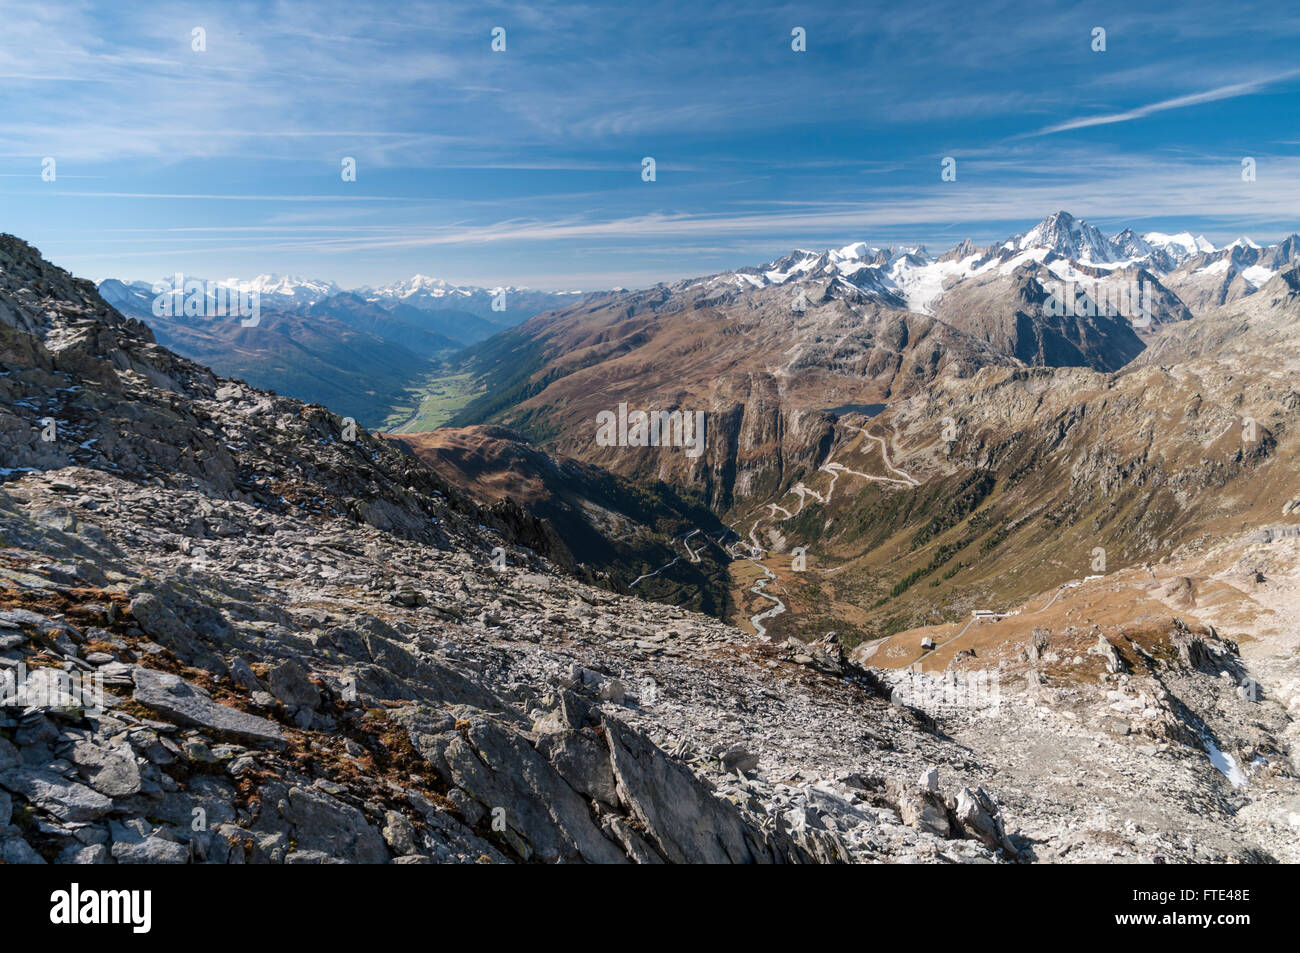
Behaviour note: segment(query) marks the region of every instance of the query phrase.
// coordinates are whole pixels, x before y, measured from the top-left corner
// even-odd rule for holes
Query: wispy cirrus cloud
[[[1200,105],[1255,94],[1269,87],[1300,75],[1300,70],[1290,70],[1285,72],[1250,81],[1230,84],[1199,92],[1162,100],[1119,112],[1079,117],[1045,127],[1026,135],[1031,136],[1042,136],[1073,130],[1138,120],[1157,113]]]

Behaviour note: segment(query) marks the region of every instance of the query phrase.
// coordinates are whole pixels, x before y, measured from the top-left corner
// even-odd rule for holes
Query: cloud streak
[[[1233,98],[1252,95],[1268,87],[1300,75],[1300,70],[1292,70],[1252,81],[1226,85],[1200,92],[1163,100],[1121,112],[1081,117],[1048,126],[1027,135],[1042,136],[1080,129],[1133,121],[1162,112],[1190,107]]]

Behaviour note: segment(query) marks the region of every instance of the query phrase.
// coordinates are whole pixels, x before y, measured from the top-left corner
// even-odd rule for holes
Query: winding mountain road
[[[777,502],[768,502],[740,520],[742,524],[757,512],[757,516],[746,534],[731,526],[727,527],[738,539],[725,546],[704,534],[708,542],[714,542],[733,560],[746,559],[766,574],[749,591],[773,603],[772,607],[750,616],[749,621],[759,636],[765,637],[767,629],[762,623],[787,611],[788,607],[779,597],[767,592],[765,587],[779,578],[772,570],[750,554],[734,551],[731,547],[742,545],[746,538],[760,554],[764,548],[757,534],[758,526],[766,519],[775,519],[778,511],[790,519],[801,513],[809,496],[824,504],[831,501],[837,482],[841,475],[848,474],[863,480],[907,488],[919,487],[920,481],[894,465],[889,455],[889,447],[885,439],[863,428],[846,425],[847,429],[855,431],[879,444],[881,460],[891,476],[881,476],[860,471],[833,460],[828,460],[817,469],[830,475],[830,483],[824,495],[798,481],[784,495],[798,495],[799,504],[793,513]],[[655,570],[637,577],[629,586],[634,587],[644,580],[658,575],[682,559],[679,553],[669,562]],[[698,554],[691,550],[688,540],[702,530],[697,527],[680,539],[691,562],[699,562]],[[866,452],[859,447],[858,453]]]
[[[787,606],[780,598],[765,591],[767,585],[778,577],[767,567],[750,558],[750,561],[765,573],[765,578],[760,580],[752,587],[750,591],[774,603],[773,607],[763,612],[750,616],[750,622],[754,626],[759,637],[766,637],[766,627],[762,624],[763,620],[770,619],[787,611]]]

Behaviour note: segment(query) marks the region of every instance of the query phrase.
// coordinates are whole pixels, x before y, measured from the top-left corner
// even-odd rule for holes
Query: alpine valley
[[[1063,211],[998,244],[931,251],[856,243],[645,289],[562,293],[458,287],[428,278],[347,292],[326,281],[264,277],[237,284],[261,295],[261,321],[157,315],[152,282],[79,281],[12,236],[0,237],[0,672],[30,704],[0,708],[0,860],[7,862],[1172,862],[1300,862],[1300,238],[1216,247],[1199,235],[1101,231]],[[71,675],[103,685],[102,705],[68,694]]]

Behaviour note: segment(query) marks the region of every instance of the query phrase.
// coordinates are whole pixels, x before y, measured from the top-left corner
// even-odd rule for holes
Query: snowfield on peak
[[[1152,245],[1176,252],[1183,257],[1201,253],[1212,253],[1217,250],[1215,246],[1201,235],[1193,236],[1188,232],[1184,232],[1173,235],[1157,232],[1149,232],[1142,236],[1143,240]]]

